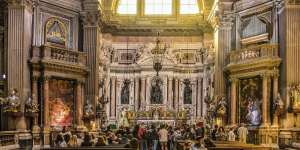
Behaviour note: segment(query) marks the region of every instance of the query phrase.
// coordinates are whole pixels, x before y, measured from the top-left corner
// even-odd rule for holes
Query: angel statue
[[[25,112],[28,113],[35,113],[39,112],[38,104],[35,102],[34,102],[32,97],[34,96],[29,96],[25,104]]]
[[[120,119],[118,124],[119,128],[121,126],[125,127],[129,127],[129,123],[127,113],[127,109],[125,108],[124,107],[120,115]]]
[[[281,96],[279,92],[274,100],[273,105],[273,111],[275,112],[281,110],[279,109],[283,109],[284,105],[284,103],[282,99],[281,100]]]
[[[84,107],[84,115],[86,116],[90,116],[94,115],[93,107],[91,103],[90,104],[90,100],[87,100],[87,102]]]
[[[17,91],[18,90],[14,89],[12,90],[11,90],[9,95],[6,99],[6,104],[4,108],[4,112],[20,112],[20,100],[18,96],[17,95]]]

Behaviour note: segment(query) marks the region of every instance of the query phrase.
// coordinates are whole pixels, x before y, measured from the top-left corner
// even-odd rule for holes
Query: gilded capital
[[[228,80],[232,83],[236,83],[240,80],[239,79],[235,77],[232,77]]]

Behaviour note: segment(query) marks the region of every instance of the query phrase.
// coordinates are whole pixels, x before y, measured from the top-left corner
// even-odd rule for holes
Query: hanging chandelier
[[[167,48],[166,44],[162,44],[159,37],[160,35],[159,31],[157,34],[156,43],[155,48],[151,50],[151,52],[153,55],[153,67],[156,72],[156,75],[159,76],[159,71],[161,71],[162,67],[162,63],[164,55],[167,49]]]

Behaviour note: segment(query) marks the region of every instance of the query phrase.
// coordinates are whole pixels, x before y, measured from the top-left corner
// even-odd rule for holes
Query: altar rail
[[[276,44],[263,44],[261,45],[248,47],[243,49],[230,52],[227,57],[227,64],[236,64],[243,63],[246,61],[254,60],[258,59],[271,58],[277,58],[279,57],[278,52],[278,45]]]
[[[32,51],[33,59],[41,59],[49,61],[58,61],[64,63],[77,65],[84,66],[86,65],[87,59],[86,53],[77,51],[69,50],[63,48],[45,45],[40,48],[37,47],[33,48],[33,53]]]
[[[14,136],[18,133],[15,131],[1,131],[0,134],[0,149],[8,149],[13,148],[11,149],[15,148],[18,148],[18,141],[16,136]]]

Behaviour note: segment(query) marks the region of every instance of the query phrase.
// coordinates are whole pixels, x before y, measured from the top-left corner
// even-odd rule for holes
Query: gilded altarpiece
[[[49,87],[50,117],[50,125],[55,127],[60,126],[60,127],[65,126],[71,126],[73,122],[74,116],[73,111],[74,113],[74,100],[75,96],[74,91],[74,82],[69,80],[55,79],[51,79],[49,83]]]

